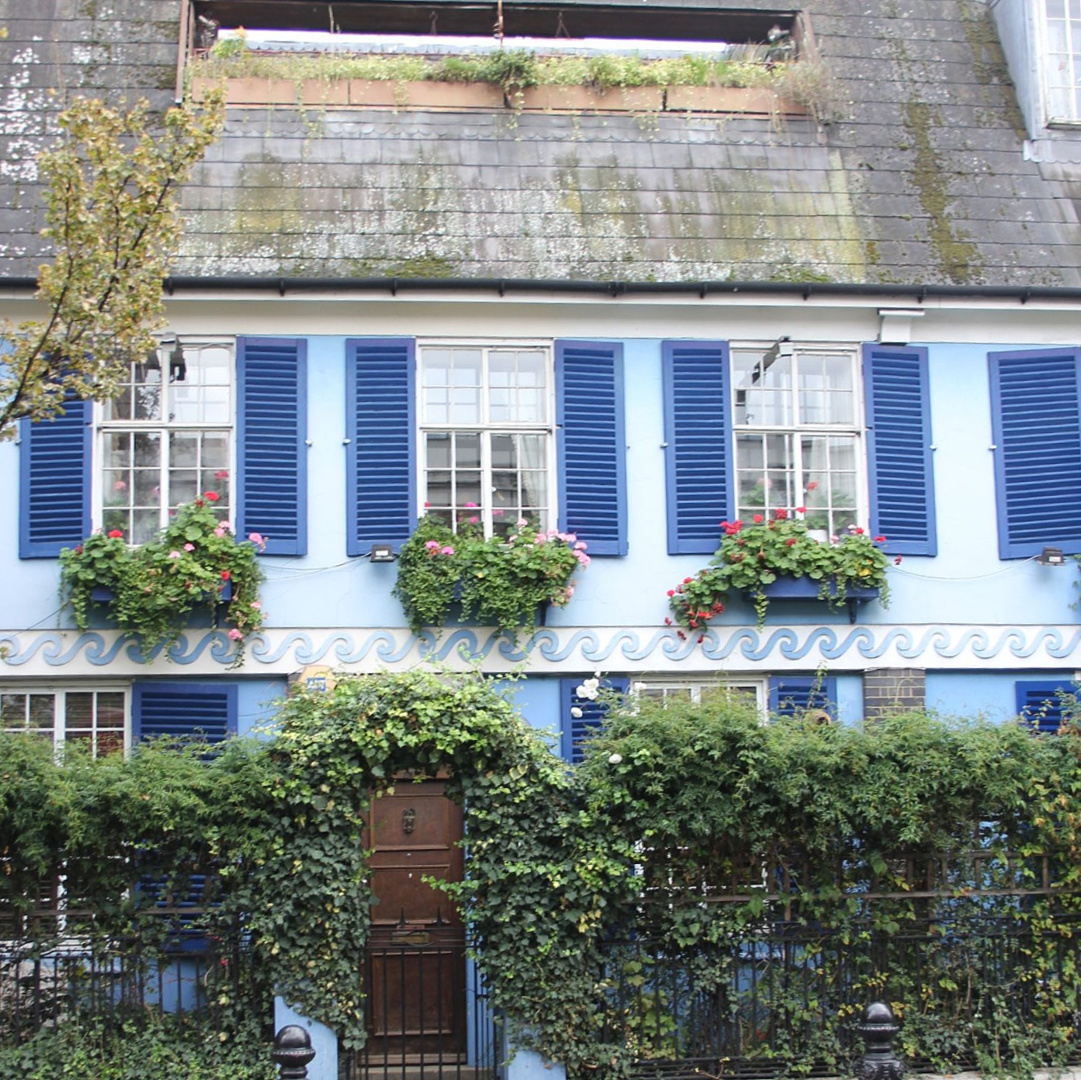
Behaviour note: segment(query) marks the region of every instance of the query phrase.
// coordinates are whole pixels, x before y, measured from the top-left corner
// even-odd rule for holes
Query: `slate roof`
[[[826,281],[839,283],[1081,286],[1081,235],[1067,179],[1046,179],[1024,153],[1024,131],[986,7],[971,0],[806,0],[819,52],[836,81],[839,118],[831,124],[741,116],[439,112],[277,108],[230,109],[227,128],[184,193],[186,233],[175,273],[182,275],[575,279],[581,281]],[[48,137],[47,87],[74,91],[143,92],[160,106],[172,98],[179,0],[38,0],[32,20],[17,0],[0,0],[0,21],[10,32],[0,51],[3,210],[0,214],[0,276],[32,275],[41,250],[35,233],[33,155]]]

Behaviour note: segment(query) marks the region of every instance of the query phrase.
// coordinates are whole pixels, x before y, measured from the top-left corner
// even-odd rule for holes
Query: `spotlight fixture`
[[[370,562],[375,563],[393,563],[396,559],[396,555],[392,544],[373,544],[369,556]]]
[[[1055,547],[1044,547],[1035,560],[1038,564],[1048,566],[1061,566],[1065,564],[1065,557],[1061,548]]]

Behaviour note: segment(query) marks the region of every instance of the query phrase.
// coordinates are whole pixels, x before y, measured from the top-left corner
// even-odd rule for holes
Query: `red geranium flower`
[[[215,502],[219,501],[220,495],[216,492],[212,491],[204,492],[204,498],[211,502]]]
[[[763,522],[763,516],[760,514],[755,514],[753,517],[753,521],[755,524],[759,524]]]
[[[108,538],[114,539],[119,538],[123,538],[123,531],[115,529],[108,532]]]

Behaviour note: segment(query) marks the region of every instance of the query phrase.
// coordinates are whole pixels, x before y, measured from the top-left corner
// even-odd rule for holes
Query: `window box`
[[[782,576],[773,582],[763,586],[763,592],[770,602],[780,600],[791,601],[820,600],[820,582],[805,576],[794,577]],[[831,583],[829,594],[835,603],[844,603],[847,609],[850,623],[855,623],[858,606],[880,597],[880,587],[847,587],[843,601],[837,600],[838,591],[835,583]],[[753,596],[746,592],[744,596],[753,601]]]
[[[561,112],[601,111],[608,112],[661,112],[664,108],[664,87],[633,87],[598,90],[590,87],[566,85],[543,85],[523,90],[518,100],[511,102],[525,110]]]
[[[579,85],[540,85],[506,97],[501,87],[488,83],[454,83],[431,80],[408,81],[354,78],[337,80],[272,78],[263,76],[225,78],[226,102],[233,106],[281,106],[456,110],[503,110],[559,112],[660,112],[737,114],[776,117],[809,115],[806,107],[764,87],[687,86],[643,86],[600,89]],[[192,80],[191,97],[196,102],[204,100],[209,92],[221,84],[221,79],[198,75]]]
[[[116,594],[112,588],[105,586],[92,586],[90,593],[90,598],[93,604],[107,605],[115,599]],[[220,609],[232,602],[232,581],[224,582],[217,599],[216,608]],[[216,615],[213,623],[216,627],[218,623]]]

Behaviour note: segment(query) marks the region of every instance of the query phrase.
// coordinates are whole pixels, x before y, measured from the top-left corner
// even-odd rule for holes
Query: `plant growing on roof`
[[[710,619],[722,612],[730,591],[747,592],[752,595],[759,629],[763,625],[769,599],[764,588],[783,576],[806,577],[818,584],[818,597],[835,607],[845,603],[849,588],[878,588],[882,604],[888,604],[887,557],[879,546],[886,541],[884,535],[872,538],[857,526],[831,541],[818,540],[809,534],[806,522],[778,508],[771,520],[757,513],[749,527],[739,520],[721,523],[722,542],[710,565],[667,592],[673,616],[666,621],[694,631],[702,631]]]
[[[237,643],[234,664],[241,663],[245,638],[263,628],[263,611],[257,594],[263,578],[256,556],[266,543],[256,532],[243,541],[234,535],[230,524],[214,510],[220,495],[210,490],[192,502],[179,507],[156,540],[132,549],[120,530],[94,534],[74,549],[64,549],[60,554],[62,602],[71,608],[77,628],[86,630],[97,590],[107,590],[109,613],[125,635],[138,636],[144,657],[159,647],[175,644],[194,611],[202,609],[217,617],[225,601],[230,601],[224,615],[229,641]]]
[[[523,517],[506,537],[493,536],[485,540],[476,517],[463,517],[457,533],[433,515],[425,515],[400,552],[394,593],[401,601],[411,628],[417,634],[425,627],[442,626],[455,603],[460,604],[462,622],[470,618],[515,634],[521,627],[532,624],[538,607],[544,604],[566,605],[574,594],[573,574],[590,563],[585,543],[572,534],[551,530],[541,531]]]

